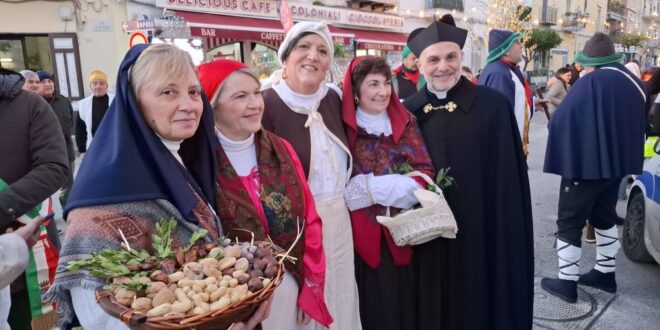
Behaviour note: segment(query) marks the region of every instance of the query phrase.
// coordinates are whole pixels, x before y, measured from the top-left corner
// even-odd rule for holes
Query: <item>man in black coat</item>
[[[63,210],[68,199],[69,192],[72,186],[74,179],[75,153],[72,138],[74,126],[74,115],[71,103],[68,99],[57,92],[51,75],[44,71],[37,71],[40,81],[40,94],[50,105],[56,115],[64,135],[65,140],[70,171],[67,180],[63,186],[60,196],[60,202]]]
[[[468,31],[455,27],[452,16],[447,15],[439,22],[435,22],[415,36],[408,46],[419,57],[418,65],[427,82],[426,86],[404,102],[405,107],[416,116],[434,166],[437,170],[450,169],[448,174],[455,179],[455,184],[444,191],[446,199],[456,218],[458,231],[456,239],[439,238],[415,247],[413,261],[417,270],[419,323],[418,329],[530,329],[532,325],[533,299],[533,248],[532,219],[529,184],[522,146],[511,104],[504,95],[488,87],[476,86],[461,75],[462,50]]]
[[[63,186],[69,172],[65,141],[55,115],[46,101],[36,93],[22,90],[24,79],[19,73],[0,68],[0,154],[3,158],[0,162],[0,177],[9,185],[8,189],[0,191],[0,232],[4,233],[7,228],[17,226],[16,218],[24,214],[45,200]],[[12,284],[12,303],[9,321],[12,329],[31,329],[31,314],[24,274]],[[54,221],[50,221],[48,228],[49,239],[57,245],[58,240]]]

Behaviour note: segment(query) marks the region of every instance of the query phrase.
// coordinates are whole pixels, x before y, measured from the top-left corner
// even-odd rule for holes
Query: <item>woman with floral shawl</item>
[[[285,261],[287,271],[282,284],[275,292],[273,312],[263,323],[264,329],[296,329],[312,327],[309,317],[326,327],[333,321],[324,301],[325,259],[322,243],[322,224],[298,157],[289,143],[261,127],[264,105],[258,77],[242,63],[229,60],[218,60],[199,66],[199,76],[204,89],[211,99],[215,121],[215,133],[219,143],[216,148],[217,164],[216,182],[218,186],[216,197],[218,213],[225,231],[229,234],[244,231],[252,232],[258,240],[272,239],[274,243],[287,250],[293,246],[290,255],[294,258],[292,262]],[[296,240],[300,230],[303,234]]]
[[[395,245],[388,229],[376,222],[376,217],[385,215],[389,207],[391,217],[419,203],[412,192],[427,185],[424,181],[403,175],[411,171],[418,171],[433,177],[434,169],[414,116],[403,107],[393,90],[391,82],[391,71],[385,59],[367,56],[355,58],[351,63],[343,82],[343,99],[342,118],[346,128],[350,150],[354,157],[352,177],[349,182],[346,191],[347,204],[350,211],[356,257],[356,276],[359,293],[361,319],[363,329],[416,329],[415,289],[413,271],[411,264],[412,250],[409,246],[400,247]]]

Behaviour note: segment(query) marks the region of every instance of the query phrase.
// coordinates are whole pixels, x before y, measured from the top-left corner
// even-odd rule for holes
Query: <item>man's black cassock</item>
[[[418,273],[418,302],[420,329],[530,329],[532,325],[534,264],[531,203],[528,177],[515,118],[509,102],[504,95],[487,87],[474,85],[463,77],[449,92],[446,99],[440,100],[425,87],[403,103],[417,118],[429,152],[436,170],[450,167],[449,175],[455,179],[455,185],[445,190],[446,198],[456,218],[458,230],[457,239],[440,238],[415,247],[413,259]],[[452,112],[442,109],[424,113],[424,105],[438,106],[453,102],[459,107]]]

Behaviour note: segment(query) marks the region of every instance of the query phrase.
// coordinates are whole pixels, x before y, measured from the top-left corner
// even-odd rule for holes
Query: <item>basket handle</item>
[[[439,194],[437,195],[442,195],[442,191],[440,187],[426,174],[422,172],[418,171],[412,171],[405,174],[404,175],[408,177],[419,177],[421,178],[430,185],[434,186],[436,190],[435,193]],[[390,217],[391,212],[389,207],[390,206],[386,207],[386,211],[385,215],[386,217]]]
[[[419,177],[421,178],[430,185],[433,186],[438,194],[442,194],[442,189],[426,174],[419,171],[412,171],[407,173],[406,172],[405,176],[412,177]]]

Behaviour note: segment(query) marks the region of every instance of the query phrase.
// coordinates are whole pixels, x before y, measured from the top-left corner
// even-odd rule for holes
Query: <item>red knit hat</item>
[[[247,65],[237,61],[221,59],[212,62],[203,64],[198,67],[198,76],[204,90],[211,103],[215,100],[215,95],[225,79],[235,71],[243,69],[250,69]]]

